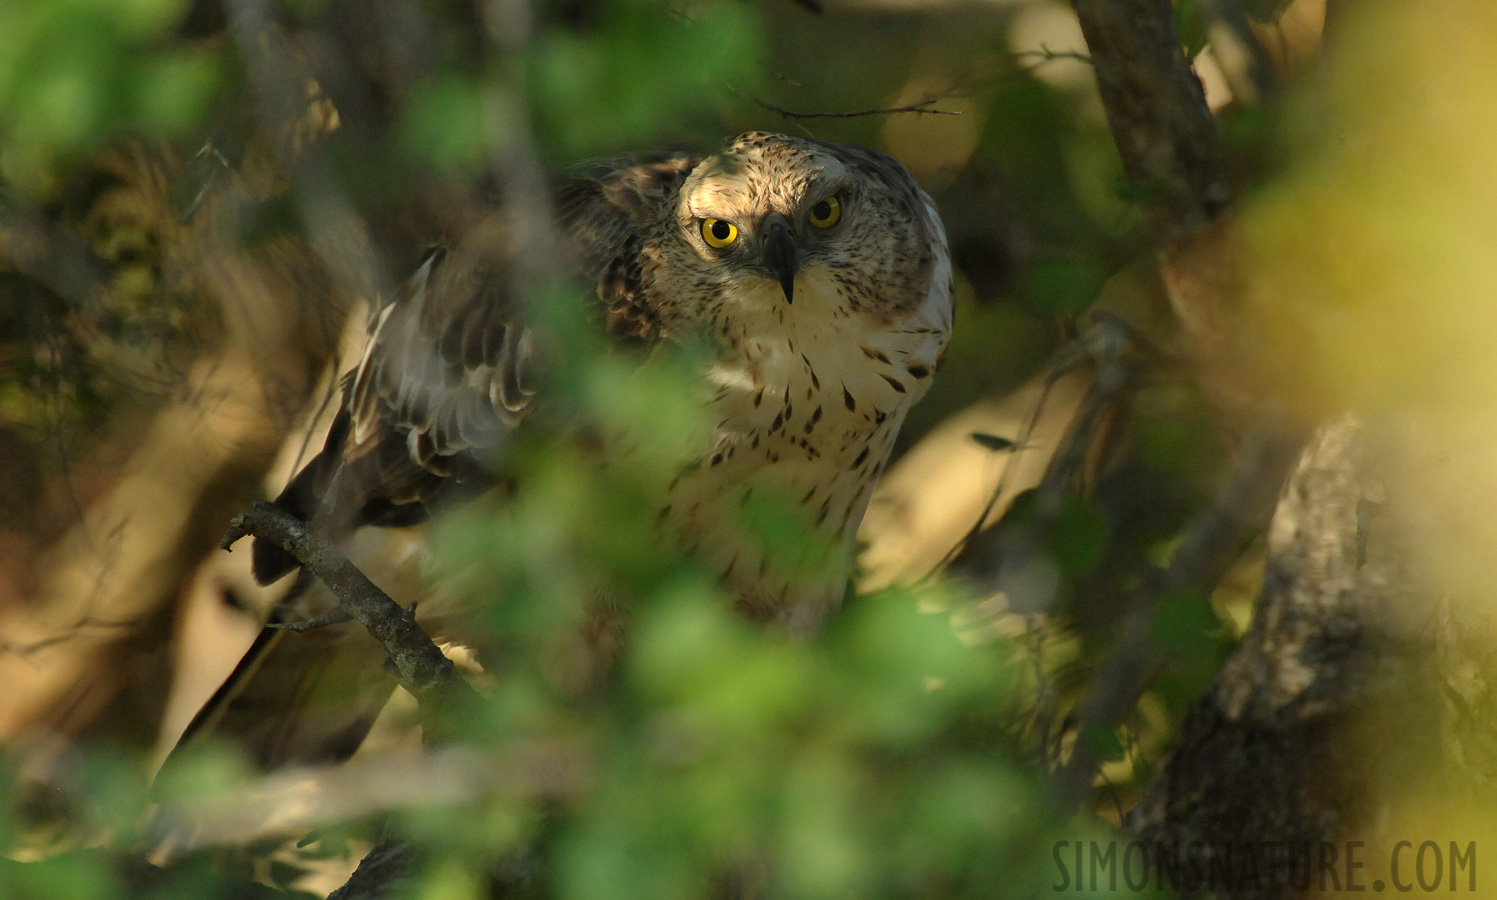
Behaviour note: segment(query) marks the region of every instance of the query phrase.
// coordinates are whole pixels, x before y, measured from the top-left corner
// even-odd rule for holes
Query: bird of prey
[[[844,596],[856,532],[904,417],[939,369],[952,326],[953,276],[943,226],[929,197],[898,161],[870,149],[766,133],[748,133],[710,157],[687,154],[593,164],[572,177],[555,198],[566,260],[596,294],[587,300],[596,322],[614,339],[635,344],[687,343],[708,348],[700,373],[711,428],[690,463],[658,498],[658,527],[686,542],[748,614],[801,633],[814,629]],[[342,406],[321,453],[292,481],[277,503],[305,519],[320,515],[335,538],[365,527],[414,524],[487,483],[485,458],[532,411],[537,367],[566,364],[545,354],[507,273],[521,249],[503,220],[496,216],[426,262],[375,319],[363,358],[345,380]],[[833,551],[813,572],[791,564],[741,530],[735,512],[749,491],[781,497],[803,509],[805,519]],[[274,666],[249,657],[199,719],[221,716],[232,704],[271,705],[243,682]],[[253,551],[256,578],[271,582],[296,568],[296,560],[262,540]],[[364,732],[352,724],[318,750],[348,752]],[[312,755],[288,745],[260,755],[262,764]],[[257,644],[261,657],[285,632],[267,632]]]

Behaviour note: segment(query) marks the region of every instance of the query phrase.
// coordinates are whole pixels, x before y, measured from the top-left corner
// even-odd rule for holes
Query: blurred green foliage
[[[646,146],[710,134],[718,129],[716,110],[725,103],[724,85],[736,84],[751,89],[758,79],[756,62],[765,52],[763,15],[747,4],[699,3],[668,10],[652,3],[602,3],[587,34],[554,29],[537,43],[531,70],[535,113],[539,134],[562,160]]]
[[[1186,58],[1191,60],[1204,49],[1209,41],[1208,31],[1209,23],[1201,0],[1176,0],[1175,5],[1175,25],[1180,38]]]
[[[222,79],[223,57],[212,50],[172,42],[172,31],[184,14],[186,0],[62,0],[58,2],[9,3],[0,8],[0,175],[13,185],[40,194],[54,187],[62,166],[80,163],[90,149],[122,131],[189,139],[201,125]]]
[[[1015,634],[983,629],[979,602],[955,586],[930,585],[854,598],[817,641],[790,640],[738,617],[709,576],[653,540],[651,499],[697,428],[695,399],[679,392],[692,357],[662,355],[645,367],[599,350],[559,289],[542,307],[557,314],[573,361],[548,388],[588,424],[518,436],[507,458],[525,488],[501,503],[474,503],[442,523],[444,584],[480,599],[496,658],[485,661],[493,695],[458,721],[456,741],[498,771],[537,746],[577,769],[565,784],[529,789],[520,770],[461,803],[402,810],[394,827],[417,840],[421,864],[411,896],[441,900],[486,897],[491,867],[508,873],[510,895],[585,899],[699,897],[738,884],[778,897],[935,898],[1029,896],[1052,889],[1051,842],[1102,834],[1090,815],[1069,823],[1049,804],[1046,781],[1075,701],[1110,644],[1103,594],[1121,594],[1164,555],[1206,493],[1219,456],[1201,450],[1210,423],[1164,415],[1140,421],[1141,461],[1112,484],[1042,515],[1021,502],[1015,520],[1042,519],[1040,550],[1061,579],[1054,621]],[[207,143],[240,170],[275,160],[278,194],[247,205],[226,229],[252,249],[316,233],[299,188],[336,190],[375,225],[432,180],[488,187],[495,159],[529,137],[547,165],[677,144],[711,147],[725,134],[761,127],[878,145],[902,155],[942,206],[960,269],[958,331],[940,388],[910,419],[906,441],[973,399],[1002,395],[1035,372],[1114,278],[1141,217],[1089,98],[1008,53],[1009,12],[961,10],[939,18],[835,8],[819,19],[789,4],[615,0],[524,7],[534,22],[482,20],[497,13],[451,3],[412,3],[425,30],[385,60],[355,6],[331,0],[270,6],[296,52],[287,69],[316,71],[340,121],[298,158],[271,122],[217,3],[182,0],[37,0],[0,4],[0,201],[8,212],[57,214],[110,274],[110,294],[156,317],[157,340],[134,339],[131,352],[158,358],[184,330],[158,266],[161,247],[113,221],[83,229],[99,153],[133,136],[192,160]],[[85,747],[48,778],[11,772],[0,795],[0,898],[290,896],[302,866],[345,846],[340,826],[368,836],[373,821],[337,823],[293,859],[237,868],[202,852],[161,869],[145,866],[152,802],[228,802],[246,787],[243,767],[215,755],[178,768],[150,794],[143,752]],[[41,423],[43,409],[119,414],[117,406],[81,400],[102,366],[63,378],[38,376],[35,333],[7,308],[4,337],[25,346],[0,367],[0,416]],[[1158,610],[1154,630],[1177,664],[1162,688],[1175,717],[1206,682],[1226,644],[1205,597],[1174,596]],[[800,110],[848,110],[910,102],[906,86],[930,83],[964,106],[961,122],[921,121],[937,135],[929,158],[902,149],[883,118],[779,120],[747,96]],[[625,598],[628,636],[619,677],[584,692],[549,663],[602,596]],[[795,515],[771,497],[744,507],[743,527],[763,541],[816,553]],[[597,432],[646,448],[630,469],[602,467],[588,447]],[[76,323],[87,307],[77,296],[45,293],[49,323]],[[1199,3],[1178,3],[1187,48],[1205,42]],[[1131,724],[1102,734],[1108,760],[1123,760],[1135,742]],[[191,198],[218,177],[179,165],[174,188]],[[380,62],[368,84],[355,84],[361,57],[345,44]],[[522,24],[535,32],[523,47],[504,43]],[[88,337],[76,338],[72,357],[91,361]]]

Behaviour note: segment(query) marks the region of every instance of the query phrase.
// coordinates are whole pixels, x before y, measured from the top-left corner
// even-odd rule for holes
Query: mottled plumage
[[[745,611],[803,633],[814,628],[840,600],[848,580],[854,535],[907,411],[923,395],[942,358],[952,324],[952,272],[942,225],[929,199],[899,162],[864,148],[751,132],[712,157],[677,155],[645,161],[600,161],[579,172],[558,192],[557,205],[568,262],[596,289],[593,318],[616,340],[630,344],[689,343],[709,348],[701,386],[715,427],[659,499],[657,522],[715,570]],[[485,489],[490,458],[534,405],[537,366],[567,364],[542,353],[511,288],[515,255],[525,252],[498,215],[427,261],[373,323],[367,351],[345,382],[344,405],[322,454],[297,476],[278,502],[303,517],[319,516],[337,536],[366,524],[397,525],[419,522],[455,499]],[[798,506],[807,527],[819,536],[794,557],[769,551],[739,527],[738,509],[754,493]],[[295,561],[263,543],[256,545],[256,576],[266,583],[294,569]]]
[[[940,360],[951,326],[951,271],[941,224],[929,200],[897,161],[866,149],[760,133],[743,135],[718,156],[593,164],[563,187],[558,204],[570,260],[597,289],[601,321],[612,336],[631,342],[707,341],[715,358],[705,375],[715,390],[710,418],[720,424],[700,458],[662,497],[662,519],[721,570],[727,583],[754,613],[804,627],[814,624],[841,595],[853,535],[906,411],[921,396]],[[317,511],[311,501],[332,487],[335,529],[419,521],[453,495],[485,484],[480,462],[524,416],[534,393],[535,342],[508,287],[514,242],[497,216],[424,265],[374,321],[367,351],[346,383],[344,412],[322,458],[305,471],[283,501],[303,515]],[[801,503],[838,552],[812,572],[787,570],[739,535],[731,505],[756,488]],[[798,265],[792,295],[780,284],[784,263],[769,247],[775,227],[788,233]],[[724,249],[708,246],[700,223],[715,219],[734,224],[739,237]],[[836,197],[841,217],[828,228],[809,222],[813,205]],[[258,574],[266,580],[282,575],[293,563],[262,548]]]

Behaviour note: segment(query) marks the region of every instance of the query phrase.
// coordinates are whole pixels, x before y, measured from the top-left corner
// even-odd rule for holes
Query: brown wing
[[[345,759],[358,749],[395,689],[385,672],[383,648],[356,623],[345,623],[300,634],[264,628],[229,677],[203,706],[178,741],[177,749],[188,747],[211,734],[218,737],[232,736],[252,764],[265,771],[287,765],[323,763]]]
[[[343,404],[321,451],[293,480],[275,502],[303,520],[316,519],[338,540],[363,525],[399,526],[417,524],[445,505],[487,489],[494,482],[485,460],[498,453],[508,430],[526,414],[533,392],[526,380],[533,355],[529,331],[516,323],[505,271],[504,242],[493,224],[485,222],[452,251],[435,251],[372,320],[369,341],[358,366],[343,378]],[[296,569],[296,559],[268,542],[256,540],[253,551],[255,579],[266,585]]]
[[[336,537],[365,524],[388,526],[416,524],[446,505],[487,487],[507,434],[532,408],[539,339],[525,323],[512,283],[514,242],[498,216],[472,230],[450,251],[433,253],[374,319],[365,355],[344,380],[344,403],[321,452],[293,480],[276,502],[306,520],[318,515]],[[263,768],[341,758],[356,749],[393,688],[379,673],[385,653],[352,623],[300,635],[267,630],[195,721],[183,743],[211,733],[234,738]],[[584,283],[596,287],[598,318],[609,333],[629,342],[654,342],[661,326],[646,290],[643,258],[674,215],[673,197],[699,159],[688,156],[663,156],[651,160],[598,163],[573,173],[556,197],[569,262]],[[269,543],[255,542],[253,571],[262,584],[274,581],[297,567],[297,561]],[[310,587],[304,580],[291,597]]]
[[[345,377],[344,406],[321,452],[292,482],[276,502],[305,520],[317,515],[336,538],[366,524],[393,526],[416,524],[447,505],[488,489],[507,434],[529,411],[534,396],[540,339],[526,321],[514,285],[513,256],[525,242],[514,240],[502,215],[496,213],[472,229],[451,250],[434,252],[372,321],[370,339],[359,365]],[[557,193],[557,208],[568,262],[584,283],[594,286],[603,327],[621,340],[648,343],[659,338],[659,322],[643,284],[643,251],[674,214],[673,196],[699,159],[686,154],[639,161],[600,162],[575,171]],[[256,579],[269,584],[295,569],[297,561],[277,548],[259,541],[254,548]]]
[[[558,211],[572,263],[586,284],[595,285],[605,331],[625,343],[650,344],[660,337],[660,319],[643,281],[648,249],[674,222],[676,210],[675,197],[685,179],[701,161],[700,155],[674,154],[649,159],[594,163],[575,171],[558,196]]]

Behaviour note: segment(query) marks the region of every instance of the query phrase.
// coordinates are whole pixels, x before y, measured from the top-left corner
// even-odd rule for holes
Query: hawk
[[[736,137],[718,154],[593,163],[564,183],[556,202],[566,261],[596,293],[587,300],[595,321],[614,339],[635,345],[690,344],[707,348],[700,374],[711,431],[659,499],[658,527],[685,542],[749,614],[801,633],[813,630],[842,599],[851,567],[856,530],[906,414],[925,392],[941,363],[952,325],[953,277],[944,230],[933,204],[900,162],[870,149],[766,133]],[[538,367],[566,364],[544,353],[544,341],[526,321],[510,273],[524,245],[497,216],[430,257],[376,318],[362,360],[345,378],[342,407],[320,454],[295,477],[276,503],[307,520],[319,515],[335,538],[363,526],[413,525],[489,484],[487,460],[535,406]],[[738,505],[753,491],[788,499],[831,550],[812,570],[779,558],[736,525]],[[255,576],[266,584],[296,569],[296,561],[266,541],[254,548]],[[235,675],[199,718],[221,715],[226,704],[265,705]],[[364,733],[352,725],[331,744],[356,742]],[[285,635],[267,631],[251,658]],[[246,677],[272,668],[246,658]],[[282,750],[273,756],[305,759],[303,750]]]

